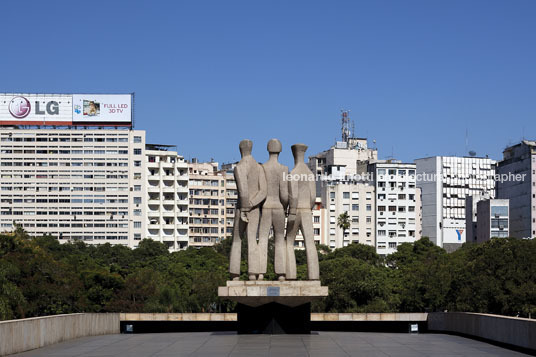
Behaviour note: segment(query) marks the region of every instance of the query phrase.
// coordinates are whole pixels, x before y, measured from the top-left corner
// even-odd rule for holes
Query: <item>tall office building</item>
[[[216,243],[221,242],[224,238],[232,236],[232,232],[234,221],[235,209],[237,202],[237,190],[231,166],[224,170],[219,170],[217,162],[200,163],[194,158],[191,163],[188,163],[189,177],[189,241],[190,246],[195,247],[212,246]]]
[[[55,236],[62,242],[70,240],[82,240],[90,244],[113,243],[134,247],[144,235],[144,190],[146,173],[143,167],[145,160],[145,132],[140,130],[108,129],[88,130],[68,128],[64,129],[20,129],[12,127],[0,127],[0,231],[10,231],[15,221],[31,234],[47,234]]]
[[[147,190],[145,205],[146,219],[144,223],[146,225],[145,238],[149,238],[166,244],[171,252],[187,248],[189,244],[188,235],[188,165],[182,156],[178,155],[176,151],[170,149],[175,146],[147,144],[145,152],[145,163],[146,185],[142,188]],[[141,199],[135,198],[135,203]]]
[[[132,130],[132,94],[0,94],[0,232],[13,230],[13,222],[20,224],[31,235],[49,234],[56,237],[62,242],[81,240],[89,244],[109,243],[137,247],[141,239],[150,238],[165,243],[171,250],[184,249],[188,242],[188,185],[187,166],[182,157],[164,145],[146,145],[144,130]]]
[[[487,158],[440,156],[416,159],[417,187],[421,188],[422,206],[422,236],[427,236],[433,242],[449,251],[453,251],[466,242],[466,197],[471,196],[488,194],[490,198],[495,198],[495,182],[494,178],[496,161]]]
[[[386,255],[396,252],[397,246],[403,243],[411,243],[420,238],[421,232],[420,211],[421,207],[420,200],[420,190],[416,186],[416,165],[412,163],[403,163],[393,160],[388,160],[369,164],[368,169],[374,181],[376,197],[375,227],[376,247],[378,254]]]
[[[503,153],[503,160],[498,163],[497,173],[499,178],[504,178],[497,181],[497,197],[501,199],[509,199],[510,203],[510,225],[509,234],[514,237],[521,238],[532,238],[536,237],[536,141],[523,140],[522,142],[516,145],[506,148]]]

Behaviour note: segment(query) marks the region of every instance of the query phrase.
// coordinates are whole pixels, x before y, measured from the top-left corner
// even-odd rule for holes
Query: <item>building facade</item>
[[[444,156],[437,156],[416,160],[417,187],[421,188],[422,206],[422,236],[427,236],[433,242],[449,251],[453,251],[466,242],[466,197],[471,196],[488,194],[490,198],[495,198],[495,170],[496,162],[488,158]]]
[[[510,203],[510,228],[509,232],[511,236],[519,238],[532,238],[536,237],[536,141],[531,141],[525,140],[518,144],[507,148],[503,151],[503,160],[498,163],[497,172],[499,179],[497,182],[497,197],[501,199],[509,199]]]
[[[144,188],[146,192],[145,209],[145,238],[149,238],[166,244],[170,251],[185,249],[189,246],[188,231],[189,205],[188,194],[188,166],[186,160],[175,151],[169,150],[174,146],[147,144],[145,152],[145,164],[146,184]]]
[[[199,163],[195,159],[188,163],[189,179],[189,246],[196,247],[211,246],[222,241],[224,238],[231,237],[234,223],[234,218],[238,195],[236,185],[232,171],[232,165],[225,170],[218,170],[218,162]]]
[[[60,241],[81,240],[89,244],[111,243],[134,247],[145,235],[145,192],[146,173],[144,169],[145,159],[145,132],[141,130],[113,129],[84,130],[80,129],[22,129],[2,127],[0,131],[0,231],[11,231],[15,222],[32,235],[48,234],[57,237]]]
[[[374,225],[375,229],[376,247],[378,254],[386,255],[396,252],[397,246],[403,243],[411,243],[420,238],[421,231],[420,222],[420,193],[416,185],[416,165],[412,163],[404,163],[391,160],[369,164],[368,169],[374,181],[375,189],[376,210],[375,214],[376,220]]]
[[[374,195],[375,197],[375,189],[373,183],[369,181],[358,181],[350,179],[337,179],[331,180],[323,181],[321,187],[321,199],[325,208],[325,214],[327,217],[323,220],[326,224],[326,242],[329,247],[333,249],[347,246],[352,243],[360,243],[375,246],[375,215],[376,209]],[[338,219],[340,214],[348,213],[349,218],[350,228],[344,231],[338,225]]]

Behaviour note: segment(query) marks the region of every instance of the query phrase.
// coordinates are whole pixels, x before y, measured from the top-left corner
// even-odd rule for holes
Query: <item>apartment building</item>
[[[348,136],[348,132],[343,129],[343,141],[339,141],[327,150],[309,157],[308,165],[311,171],[317,175],[317,195],[320,199],[321,205],[320,217],[316,218],[322,225],[315,230],[320,233],[320,242],[332,248],[340,248],[355,242],[374,246],[376,244],[375,233],[376,208],[375,193],[375,188],[373,183],[366,174],[366,165],[370,162],[377,161],[377,150],[369,147],[365,138],[356,138]],[[338,217],[345,212],[350,216],[350,228],[344,232],[338,226]],[[363,164],[365,168],[363,173]]]
[[[144,188],[146,180],[145,161],[145,132],[141,130],[117,129],[78,129],[70,127],[62,129],[45,128],[25,129],[6,126],[0,128],[0,231],[11,231],[14,222],[21,225],[28,233],[36,235],[47,234],[57,237],[62,243],[71,240],[81,240],[89,244],[111,243],[135,247],[143,237],[145,232],[145,218]]]
[[[416,165],[412,163],[403,163],[393,160],[375,162],[368,165],[368,170],[374,182],[376,197],[375,227],[376,247],[378,254],[386,255],[396,252],[397,246],[403,243],[411,243],[419,239],[421,234],[420,217],[420,191],[416,186]]]
[[[368,181],[359,181],[351,178],[341,179],[329,180],[323,181],[321,187],[321,200],[325,207],[325,214],[328,218],[324,220],[326,224],[327,235],[326,239],[329,247],[333,249],[344,247],[352,243],[359,243],[375,246],[375,214],[376,210],[374,197],[375,193],[375,188],[372,182]],[[350,228],[344,231],[338,226],[338,218],[342,213],[347,213],[349,217]]]
[[[185,249],[189,246],[188,231],[189,206],[188,193],[188,165],[182,156],[178,155],[175,146],[147,144],[145,152],[145,165],[146,184],[144,188],[147,191],[145,197],[146,224],[145,237],[166,244],[170,251]]]
[[[427,236],[433,242],[449,251],[453,251],[466,242],[466,197],[471,196],[488,194],[490,198],[495,198],[495,172],[496,162],[488,158],[443,156],[416,159],[417,187],[421,188],[422,204],[422,236]]]
[[[231,237],[233,229],[236,203],[238,198],[236,184],[232,171],[232,165],[223,170],[219,170],[217,162],[198,163],[194,158],[191,163],[188,163],[189,181],[189,246],[196,247],[211,246],[227,237]]]
[[[509,199],[510,203],[510,225],[509,234],[514,237],[521,238],[532,238],[536,237],[536,141],[523,140],[519,144],[506,148],[503,153],[503,160],[498,163],[497,172],[499,178],[503,178],[497,181],[497,197],[501,199]]]

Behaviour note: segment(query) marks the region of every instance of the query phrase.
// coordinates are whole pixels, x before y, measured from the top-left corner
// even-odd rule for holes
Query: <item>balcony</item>
[[[188,186],[185,185],[183,186],[180,185],[176,187],[176,192],[187,193],[189,192]]]
[[[160,175],[158,173],[153,175],[152,175],[149,173],[151,172],[147,173],[147,177],[149,181],[159,181],[160,179]]]
[[[160,201],[159,199],[151,198],[148,200],[148,204],[151,205],[160,205]]]
[[[160,186],[148,186],[147,189],[148,192],[159,193],[160,191]]]
[[[160,215],[160,211],[158,210],[149,210],[148,212],[148,216],[151,217],[159,217]]]
[[[162,191],[168,193],[175,193],[175,187],[171,186],[163,186]]]
[[[151,223],[147,225],[148,229],[155,229],[159,230],[160,228],[160,224],[156,223]]]
[[[173,169],[174,167],[174,163],[166,162],[162,162],[161,160],[161,167],[167,169]]]

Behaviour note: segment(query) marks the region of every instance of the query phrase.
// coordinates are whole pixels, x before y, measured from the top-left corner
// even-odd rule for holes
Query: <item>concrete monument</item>
[[[285,213],[287,209],[288,201],[288,183],[284,180],[288,174],[288,168],[278,162],[278,156],[282,149],[280,141],[276,139],[271,139],[266,146],[269,153],[269,160],[262,165],[265,175],[267,183],[267,195],[263,205],[259,231],[259,255],[261,260],[260,267],[261,274],[266,274],[267,264],[267,256],[269,233],[272,226],[275,238],[275,246],[274,269],[280,281],[284,281],[286,273],[286,243],[284,231],[285,231]]]
[[[239,279],[240,271],[241,249],[241,241],[244,235],[247,240],[248,250],[248,268],[249,280],[263,280],[263,274],[261,273],[260,260],[257,237],[260,215],[260,206],[266,197],[266,181],[264,171],[261,165],[255,161],[251,154],[253,143],[247,139],[240,142],[239,147],[242,158],[235,168],[234,173],[238,191],[238,203],[236,209],[233,231],[233,239],[230,257],[230,273],[234,281]]]
[[[314,242],[312,210],[316,196],[316,186],[313,174],[304,162],[304,155],[308,147],[303,144],[296,144],[291,147],[295,162],[295,166],[290,173],[289,188],[289,213],[287,225],[287,271],[286,278],[291,280],[296,279],[296,262],[294,250],[294,244],[297,232],[300,229],[305,242],[308,272],[308,280],[319,280],[319,265],[316,247]]]
[[[232,281],[227,281],[226,286],[218,286],[218,296],[237,302],[237,333],[310,333],[311,329],[310,311],[311,301],[328,296],[328,287],[320,285],[318,258],[313,237],[312,209],[316,194],[314,177],[303,161],[307,146],[299,143],[291,147],[296,162],[289,179],[288,168],[278,162],[278,156],[281,151],[281,143],[276,139],[271,139],[268,143],[269,160],[261,166],[251,156],[252,142],[244,139],[239,145],[242,157],[234,170],[238,191],[238,203],[236,208],[230,262],[230,270]],[[294,242],[299,229],[305,238],[309,281],[296,281],[296,264],[294,252]],[[275,249],[274,268],[279,281],[263,281],[267,266],[267,250],[269,234],[272,226],[275,238]],[[249,281],[239,281],[242,238],[248,239],[248,267]],[[287,221],[287,235],[285,239],[285,213],[288,208],[289,214]],[[259,242],[257,244],[257,229]]]

